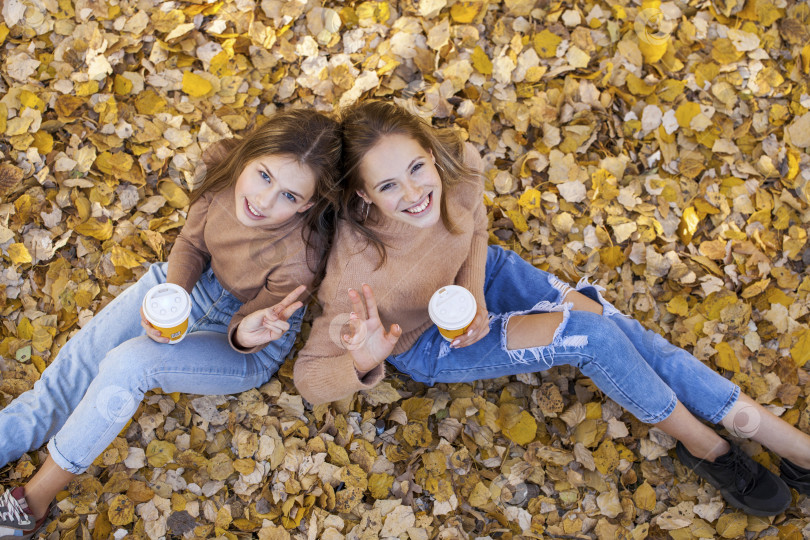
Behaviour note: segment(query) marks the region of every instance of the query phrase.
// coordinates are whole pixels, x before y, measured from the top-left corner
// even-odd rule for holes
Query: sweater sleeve
[[[474,191],[473,212],[473,225],[474,229],[471,241],[469,254],[463,263],[456,277],[455,284],[465,287],[472,292],[479,306],[486,308],[486,302],[484,294],[484,286],[488,245],[488,222],[486,210],[483,201],[483,185],[480,180],[476,178]],[[479,172],[483,172],[484,165],[479,153],[471,144],[467,143],[465,147],[465,164]]]
[[[350,354],[333,340],[339,340],[341,327],[332,328],[331,320],[336,318],[324,315],[315,318],[310,336],[304,347],[299,353],[294,366],[294,383],[301,396],[314,405],[343,399],[359,391],[375,387],[385,376],[384,361],[360,378],[354,366],[354,361]]]
[[[352,239],[341,243],[342,235],[347,233],[339,228],[335,235],[334,243],[324,279],[320,286],[318,294],[324,311],[314,319],[310,334],[303,348],[298,354],[294,368],[294,383],[300,394],[312,404],[320,404],[342,399],[359,391],[375,387],[385,376],[384,361],[360,378],[355,368],[353,358],[341,341],[352,307],[347,292],[348,288],[362,282],[373,268],[368,261],[377,260],[354,253],[350,255],[341,246],[357,245]]]
[[[314,277],[305,260],[293,263],[281,265],[269,274],[265,285],[254,298],[244,303],[233,316],[229,324],[228,333],[229,342],[234,350],[246,354],[258,352],[268,344],[266,343],[248,349],[238,346],[235,340],[235,334],[239,324],[246,316],[256,311],[274,306],[300,285],[304,285],[308,288],[298,299],[306,306],[312,295],[311,289]]]
[[[204,234],[206,220],[211,198],[208,192],[195,201],[189,209],[185,223],[173,246],[168,258],[167,282],[181,286],[190,294],[210,260],[210,254],[205,243]]]

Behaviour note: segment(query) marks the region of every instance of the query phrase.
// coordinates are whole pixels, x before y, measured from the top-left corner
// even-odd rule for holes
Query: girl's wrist
[[[236,329],[234,330],[232,339],[233,343],[236,347],[243,348],[245,348],[245,346],[240,338],[239,329],[240,331],[240,325],[237,325]]]
[[[357,364],[356,360],[353,360],[353,366],[357,375],[358,379],[363,379],[368,373],[374,369],[374,367],[372,367],[368,369],[361,369]]]

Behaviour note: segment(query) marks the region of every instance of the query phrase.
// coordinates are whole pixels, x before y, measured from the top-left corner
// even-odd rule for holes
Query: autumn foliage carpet
[[[154,261],[163,261],[185,219],[196,164],[205,145],[252,127],[280,107],[312,107],[326,112],[366,96],[396,99],[439,126],[451,126],[480,150],[487,163],[486,202],[491,219],[491,240],[571,282],[585,276],[603,286],[610,301],[731,379],[782,418],[808,432],[810,332],[808,328],[810,185],[810,5],[792,0],[617,1],[421,0],[346,2],[289,1],[5,0],[0,27],[0,311],[0,407],[30,387],[70,336]],[[110,448],[59,497],[60,516],[44,531],[47,538],[251,537],[266,539],[413,538],[801,538],[809,534],[810,501],[799,495],[786,513],[774,518],[750,518],[728,507],[717,492],[674,460],[673,439],[634,420],[571,368],[468,384],[426,387],[395,375],[373,390],[340,403],[310,408],[293,390],[291,358],[268,384],[240,395],[207,397],[151,392]],[[0,471],[5,488],[26,481],[46,454],[35,450]],[[755,459],[776,470],[778,458],[744,437],[738,441]]]

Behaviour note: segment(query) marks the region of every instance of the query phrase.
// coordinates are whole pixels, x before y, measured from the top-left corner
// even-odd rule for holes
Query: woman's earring
[[[363,203],[363,213],[364,213],[363,217],[363,221],[365,221],[368,217],[370,211],[371,203],[368,202],[364,200]]]

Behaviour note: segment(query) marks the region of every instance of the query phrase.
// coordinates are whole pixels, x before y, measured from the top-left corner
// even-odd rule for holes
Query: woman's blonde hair
[[[367,101],[358,103],[343,110],[340,116],[343,143],[342,154],[343,169],[342,188],[340,199],[340,217],[348,222],[354,230],[367,239],[380,254],[380,267],[386,260],[385,245],[365,223],[364,202],[356,193],[365,189],[359,166],[365,156],[383,137],[396,134],[411,137],[434,157],[443,188],[440,203],[440,214],[445,227],[454,234],[460,233],[453,224],[447,211],[446,188],[474,178],[478,173],[464,164],[464,143],[453,130],[435,128],[404,109],[392,103],[383,101]]]
[[[299,165],[308,167],[315,176],[315,190],[311,200],[314,204],[304,214],[305,225],[302,229],[302,235],[308,247],[307,259],[310,267],[316,274],[316,285],[322,278],[335,227],[339,205],[339,169],[341,153],[340,126],[335,120],[313,110],[297,109],[278,112],[263,124],[255,128],[241,139],[227,139],[213,145],[203,156],[206,167],[202,177],[190,196],[191,204],[208,191],[219,191],[235,183],[246,166],[251,162],[264,156],[275,155],[291,156]]]

